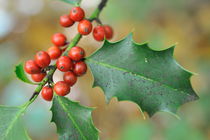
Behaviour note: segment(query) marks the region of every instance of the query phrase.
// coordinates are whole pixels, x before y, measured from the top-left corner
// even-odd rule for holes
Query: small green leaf
[[[57,127],[57,131],[59,136],[59,140],[98,140],[98,132],[94,125],[92,121],[91,112],[94,109],[82,106],[77,102],[74,102],[64,97],[56,96],[55,95],[53,102],[53,104],[51,110],[53,115],[52,118],[52,122],[56,122],[55,123]]]
[[[31,140],[28,135],[23,126],[22,121],[22,116],[26,108],[26,106],[18,107],[14,107],[0,106],[0,139],[3,140],[15,140],[13,139],[20,140]]]
[[[37,85],[37,84],[30,81],[25,73],[23,66],[23,63],[18,64],[15,68],[15,73],[18,78],[19,79],[24,82],[27,83],[35,85]]]
[[[106,41],[101,48],[92,55],[85,60],[90,67],[94,77],[94,86],[99,86],[104,90],[107,101],[109,101],[112,97],[116,97],[120,100],[127,100],[132,101],[136,103],[140,106],[142,110],[147,112],[151,116],[158,111],[170,112],[171,113],[176,113],[178,107],[187,102],[192,101],[198,99],[198,97],[192,88],[190,81],[192,74],[184,69],[175,61],[173,57],[173,53],[174,47],[165,50],[159,51],[155,51],[148,47],[148,44],[138,44],[134,42],[131,35],[122,40],[118,42],[113,43]]]
[[[82,0],[60,0],[63,1],[67,3],[77,6],[79,6]]]

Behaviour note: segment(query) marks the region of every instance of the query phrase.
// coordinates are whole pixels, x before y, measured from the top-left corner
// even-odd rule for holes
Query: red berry
[[[99,41],[103,41],[105,37],[105,31],[104,27],[100,25],[100,26],[95,27],[93,31],[93,36],[95,40]]]
[[[53,35],[52,38],[52,43],[56,46],[60,46],[58,47],[63,46],[66,44],[66,40],[67,40],[65,35],[60,33],[57,33]]]
[[[88,20],[83,20],[79,22],[78,27],[78,32],[83,35],[88,35],[92,30],[92,23]]]
[[[44,78],[46,75],[46,73],[39,73],[37,74],[32,74],[31,77],[33,81],[37,82],[41,82]]]
[[[106,39],[108,39],[108,40],[112,38],[113,36],[113,29],[108,25],[104,25],[104,27]]]
[[[78,76],[80,76],[86,73],[87,69],[87,64],[86,66],[85,62],[81,61],[77,62],[74,64],[74,73]]]
[[[66,72],[63,77],[64,81],[70,85],[71,86],[72,86],[76,83],[77,79],[76,75],[72,72],[70,71],[68,72]]]
[[[84,58],[85,54],[85,52],[83,48],[77,46],[72,48],[71,49],[68,54],[68,55],[72,60],[77,61],[82,60],[80,59]]]
[[[60,17],[60,25],[64,27],[69,27],[73,25],[74,23],[74,22],[70,17],[69,15],[64,15]]]
[[[51,61],[50,57],[47,52],[43,51],[38,51],[40,52],[36,53],[35,57],[35,61],[38,66],[42,68],[44,68],[48,66],[49,66],[49,65]]]
[[[65,96],[66,95],[70,92],[70,88],[69,84],[63,81],[61,81],[57,82],[54,86],[54,91],[55,91],[57,95],[61,96]]]
[[[80,21],[85,17],[85,13],[83,9],[79,7],[75,7],[71,9],[70,14],[70,18],[74,21]]]
[[[40,73],[41,72],[41,68],[38,66],[34,60],[29,60],[27,61],[26,62],[24,68],[25,71],[29,74],[33,74]]]
[[[62,52],[60,48],[56,46],[53,46],[48,49],[48,53],[51,59],[57,59],[61,56]]]
[[[67,56],[62,56],[57,60],[56,65],[57,67],[60,71],[65,72],[70,71],[73,67],[73,63],[71,59]]]
[[[44,87],[43,88],[41,94],[44,100],[49,101],[51,101],[53,97],[53,89],[50,87],[46,86]]]

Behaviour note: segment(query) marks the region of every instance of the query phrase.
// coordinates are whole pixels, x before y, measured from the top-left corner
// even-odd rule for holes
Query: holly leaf
[[[19,80],[20,80],[26,83],[30,84],[37,85],[37,83],[34,83],[30,81],[25,73],[23,63],[18,64],[15,68],[15,73]]]
[[[133,41],[132,34],[124,39],[118,42],[112,43],[105,40],[103,46],[93,54],[87,58],[86,57],[86,62],[89,66],[91,70],[94,77],[94,82],[93,87],[100,86],[105,93],[105,95],[108,102],[112,97],[116,97],[120,100],[127,100],[132,101],[139,105],[143,111],[147,111],[150,116],[159,111],[169,112],[175,114],[179,106],[187,102],[192,101],[198,99],[198,97],[191,87],[190,78],[192,74],[184,69],[174,60],[173,55],[174,47],[165,50],[159,51],[155,51],[148,47],[148,44],[138,44]]]
[[[94,125],[93,124],[91,116],[92,108],[85,107],[80,105],[78,102],[74,102],[64,97],[56,96],[55,96],[53,100],[53,104],[51,110],[53,115],[52,118],[52,122],[56,122],[55,123],[57,127],[57,131],[59,135],[59,140],[98,140],[98,132]]]
[[[26,108],[26,106],[18,107],[14,107],[0,106],[0,139],[3,140],[14,140],[12,139],[21,140],[31,140],[28,135],[23,126],[22,121],[22,116]]]
[[[77,6],[81,3],[82,0],[60,0],[70,4]]]

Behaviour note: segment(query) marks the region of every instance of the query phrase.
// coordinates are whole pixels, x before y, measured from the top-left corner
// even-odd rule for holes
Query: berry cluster
[[[75,7],[70,11],[70,15],[64,15],[60,17],[60,25],[64,27],[68,27],[72,26],[75,22],[79,22],[78,27],[78,32],[83,35],[87,35],[91,32],[93,27],[91,22],[88,20],[84,19],[85,15],[85,13],[83,9],[79,7]],[[93,36],[96,41],[103,41],[104,39],[105,38],[109,40],[110,39],[113,37],[113,29],[108,25],[97,25],[93,30]]]
[[[66,50],[66,45],[68,45],[66,36],[61,33],[57,33],[52,36],[52,42],[55,46],[50,47],[47,52],[43,51],[40,51],[35,55],[34,60],[30,60],[26,61],[24,68],[26,73],[30,74],[33,81],[37,82],[41,82],[45,78],[50,67],[51,60],[57,60],[56,65],[57,69],[64,73],[63,77],[63,81],[60,81],[54,84],[51,83],[54,81],[48,81],[48,86],[43,87],[41,94],[43,98],[48,101],[51,101],[53,97],[53,90],[58,96],[63,96],[67,95],[70,91],[71,87],[76,83],[77,77],[81,76],[86,73],[87,67],[83,59],[85,57],[85,53],[84,49],[78,46],[72,47],[68,53],[68,57],[61,54]],[[92,30],[92,24],[89,20],[85,19],[85,13],[83,9],[79,7],[75,7],[71,10],[69,15],[64,15],[60,17],[60,25],[64,27],[68,27],[72,26],[75,22],[79,22],[78,27],[78,32],[82,35],[88,35]],[[100,41],[104,40],[104,38],[111,39],[113,35],[113,31],[111,27],[107,25],[100,25],[95,27],[93,31],[93,36],[95,40]]]
[[[104,39],[105,38],[109,40],[110,39],[113,37],[113,31],[111,27],[107,25],[98,25],[98,26],[94,28],[93,32],[93,36],[95,40],[99,41],[103,41]]]

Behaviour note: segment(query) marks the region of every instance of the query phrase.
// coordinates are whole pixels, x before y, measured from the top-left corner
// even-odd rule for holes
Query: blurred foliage
[[[118,140],[140,140],[138,139],[147,140],[151,140],[152,138],[153,133],[154,129],[152,125],[153,124],[138,122],[134,122],[136,123],[130,123],[126,125],[125,126],[122,132],[121,138]]]
[[[131,122],[125,125],[122,129],[122,131],[119,139],[116,140],[141,140],[139,139],[146,140],[188,140],[206,140],[206,139],[203,134],[199,129],[194,128],[185,122],[183,121],[176,121],[176,123],[173,123],[164,130],[163,129],[164,133],[160,134],[157,133],[156,131],[157,131],[154,125],[152,122],[147,121],[143,122]]]
[[[85,77],[81,78],[73,89],[70,97],[81,102],[82,104],[92,106],[97,108],[93,113],[94,122],[101,132],[100,135],[102,140],[116,139],[123,140],[133,139],[143,137],[140,139],[150,139],[159,140],[165,139],[170,140],[175,138],[184,139],[195,139],[197,140],[210,139],[210,112],[209,108],[210,104],[210,31],[210,0],[113,0],[109,0],[109,2],[101,15],[101,19],[103,23],[112,25],[115,30],[115,36],[113,41],[118,40],[125,36],[132,31],[134,32],[134,38],[136,42],[150,42],[151,47],[155,49],[162,49],[170,47],[172,45],[177,44],[175,51],[175,57],[179,63],[191,71],[198,73],[198,75],[192,77],[191,81],[195,90],[200,97],[199,101],[193,102],[182,106],[179,111],[182,121],[178,121],[174,118],[167,114],[159,113],[150,119],[132,124],[127,123],[136,120],[143,120],[142,116],[136,104],[129,102],[118,102],[115,98],[107,105],[102,91],[98,88],[91,89],[93,79],[89,71]],[[69,13],[71,6],[63,2],[44,0],[0,0],[0,94],[0,104],[19,105],[27,100],[30,96],[34,88],[30,86],[13,79],[15,78],[13,72],[15,64],[22,60],[26,60],[33,57],[36,51],[41,50],[45,50],[52,45],[50,39],[52,34],[56,32],[64,32],[69,40],[76,34],[76,25],[70,29],[62,29],[58,23],[59,16],[65,13]],[[31,135],[34,140],[56,140],[54,125],[50,124],[51,114],[49,111],[50,103],[46,103],[42,100],[38,99],[29,110],[25,120]],[[79,45],[85,48],[87,52],[87,56],[101,46],[101,43],[95,42],[91,35],[88,37],[84,37]],[[100,0],[83,0],[82,4],[88,16]],[[56,73],[55,78],[57,80],[61,77],[61,73]]]
[[[0,87],[5,85],[9,82],[11,78],[15,78],[13,77],[14,75],[13,73],[14,65],[17,61],[18,57],[15,46],[16,45],[12,42],[9,43],[7,42],[4,43],[0,44],[0,50],[1,48],[0,55],[0,78],[1,76],[0,81]]]
[[[203,140],[205,139],[203,133],[201,132],[197,129],[193,128],[188,124],[186,124],[186,122],[181,121],[177,123],[170,126],[169,127],[166,131],[165,134],[165,139],[170,140],[178,140],[176,139],[183,140]]]

